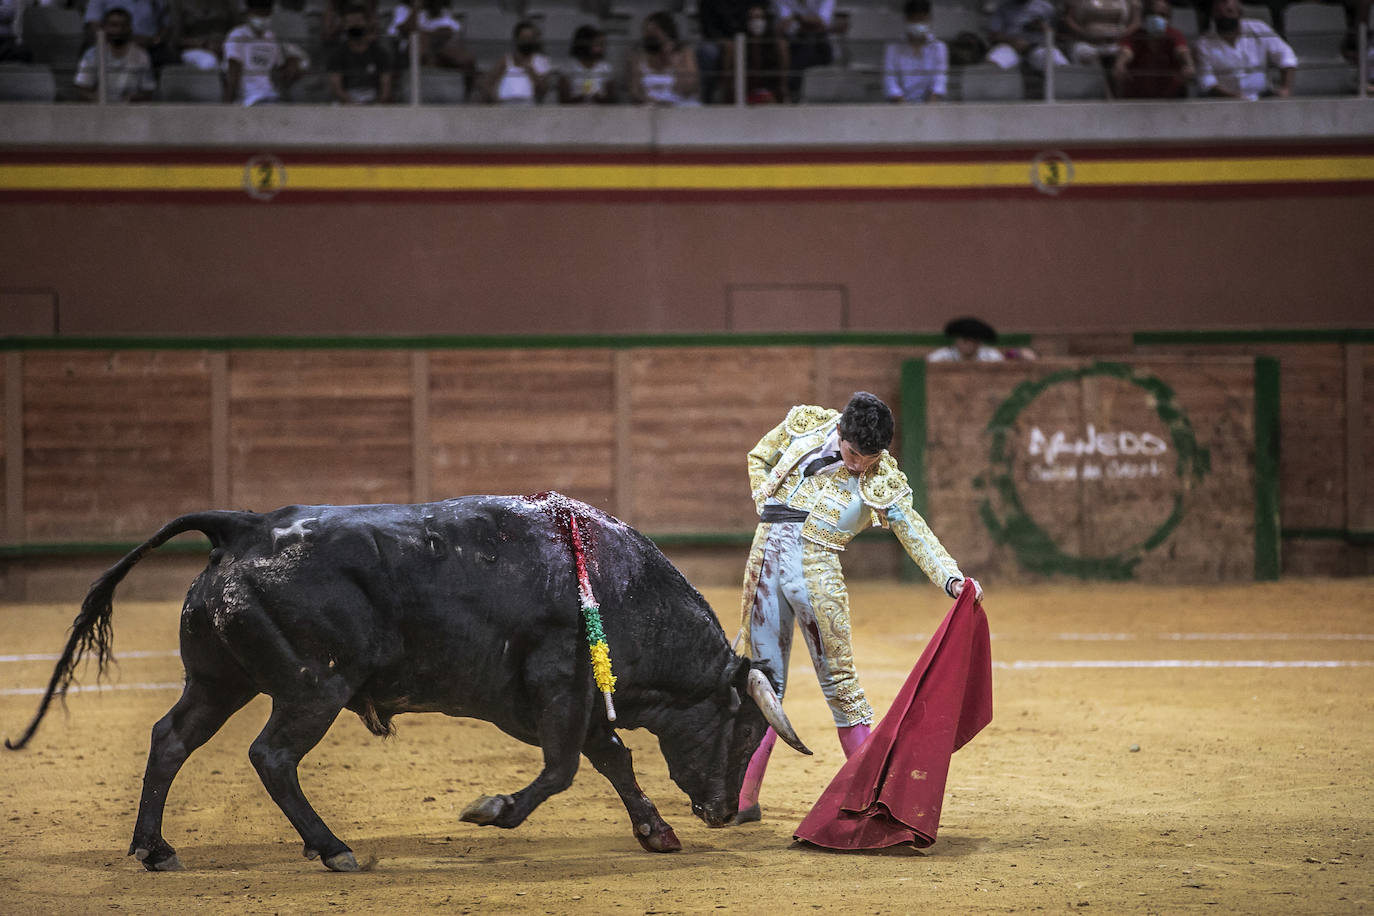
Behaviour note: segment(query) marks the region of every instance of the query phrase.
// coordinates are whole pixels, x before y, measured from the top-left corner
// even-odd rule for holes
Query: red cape
[[[944,619],[886,714],[859,751],[847,761],[795,832],[795,838],[835,850],[877,849],[906,843],[924,849],[935,842],[951,755],[970,740],[992,719],[991,657],[987,618],[968,586]]]

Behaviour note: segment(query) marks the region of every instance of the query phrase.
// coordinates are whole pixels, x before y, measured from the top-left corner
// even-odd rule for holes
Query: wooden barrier
[[[914,472],[918,505],[965,567],[996,578],[1133,576],[1146,581],[1240,579],[1277,574],[1280,545],[1263,540],[1283,520],[1283,572],[1358,573],[1374,570],[1361,540],[1372,527],[1363,451],[1374,438],[1374,367],[1360,342],[1269,342],[1254,346],[1146,341],[1119,359],[1128,369],[1093,369],[1093,361],[1053,359],[993,366],[929,366],[920,361],[929,343],[832,341],[691,340],[683,344],[572,340],[529,346],[327,341],[292,346],[290,341],[226,343],[27,344],[6,349],[0,434],[5,565],[78,550],[106,559],[177,514],[211,506],[264,510],[288,503],[414,501],[471,493],[558,490],[607,509],[659,539],[688,570],[717,582],[736,578],[753,522],[743,455],[796,402],[841,406],[852,390],[869,389],[889,402],[898,416],[897,453]],[[1257,437],[1255,354],[1271,358],[1281,456],[1269,491],[1275,508],[1257,515]],[[851,570],[888,576],[907,566],[890,536],[862,537],[844,559]],[[1114,434],[1119,449],[1161,448],[1157,454],[1069,454],[1090,440]],[[1160,400],[1187,418],[1197,449],[1185,456]],[[999,412],[1012,415],[1001,434],[988,425]],[[25,589],[0,582],[11,598]]]

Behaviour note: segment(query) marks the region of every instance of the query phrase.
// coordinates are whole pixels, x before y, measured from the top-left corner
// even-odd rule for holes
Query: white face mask
[[[1153,14],[1144,17],[1143,25],[1147,33],[1155,36],[1164,34],[1168,25],[1168,20],[1162,15]]]
[[[247,23],[255,32],[262,33],[267,31],[270,26],[270,19],[266,17],[256,16],[251,16],[247,18]]]
[[[767,21],[763,19],[750,19],[747,23],[747,29],[749,34],[753,36],[761,36],[765,33],[767,26]]]
[[[908,23],[905,27],[905,32],[909,39],[916,41],[927,41],[931,36],[931,26],[926,23]]]

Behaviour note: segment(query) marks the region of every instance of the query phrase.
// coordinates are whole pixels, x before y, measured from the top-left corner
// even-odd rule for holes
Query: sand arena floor
[[[176,603],[115,603],[116,689],[73,693],[65,716],[56,706],[26,752],[0,752],[0,913],[557,913],[794,912],[1354,913],[1374,910],[1374,581],[1351,580],[1194,589],[1071,585],[989,589],[986,605],[993,632],[995,711],[993,723],[953,759],[938,843],[922,853],[834,854],[793,846],[790,833],[841,763],[840,749],[799,639],[787,709],[815,757],[776,750],[764,793],[765,821],[743,828],[712,831],[691,816],[686,797],[669,781],[655,741],[643,732],[627,732],[642,784],[685,845],[676,855],[641,852],[614,791],[590,766],[515,831],[459,823],[461,808],[478,794],[519,789],[537,772],[538,754],[482,723],[421,714],[399,717],[399,735],[384,743],[346,712],[300,768],[303,787],[322,816],[368,866],[361,874],[336,874],[301,858],[299,838],[265,793],[247,759],[247,747],[267,717],[260,697],[191,758],[172,789],[164,830],[187,868],[178,874],[150,874],[127,855],[151,727],[177,696]],[[865,686],[881,713],[949,605],[932,587],[860,584],[853,588],[856,652]],[[31,717],[76,608],[63,605],[0,606],[0,732],[15,737]],[[715,588],[705,592],[734,635],[736,594]]]

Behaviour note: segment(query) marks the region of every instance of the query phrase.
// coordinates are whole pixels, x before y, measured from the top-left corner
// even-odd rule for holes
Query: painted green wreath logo
[[[992,497],[983,499],[979,514],[997,543],[1011,546],[1023,568],[1042,575],[1067,574],[1086,579],[1128,580],[1144,555],[1164,542],[1183,519],[1187,492],[1210,471],[1210,452],[1198,445],[1191,423],[1174,398],[1174,393],[1160,378],[1136,373],[1129,365],[1101,362],[1085,367],[1055,372],[1041,379],[1020,384],[995,411],[985,430],[991,435],[990,466],[986,479],[974,479],[975,486],[991,488],[1001,505],[1001,515],[994,509]],[[1031,517],[1018,494],[1015,481],[1013,437],[1016,418],[1039,396],[1053,386],[1092,376],[1102,376],[1121,380],[1143,389],[1167,431],[1169,444],[1175,452],[1178,486],[1173,495],[1172,511],[1158,528],[1114,555],[1078,556],[1065,552]]]

